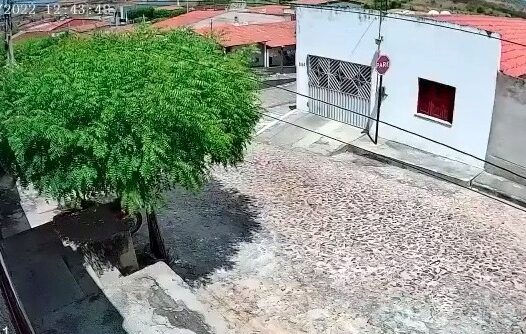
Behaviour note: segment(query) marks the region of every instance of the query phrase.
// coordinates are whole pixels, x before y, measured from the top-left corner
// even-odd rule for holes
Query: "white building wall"
[[[382,103],[380,120],[433,139],[484,159],[486,155],[494,101],[497,75],[500,61],[500,41],[485,37],[435,26],[389,18],[384,18],[382,25],[383,40],[380,53],[390,56],[391,66],[383,80],[387,96]],[[307,55],[314,55],[373,66],[377,49],[375,41],[378,35],[379,18],[366,11],[360,14],[338,10],[311,8],[297,8],[297,45],[296,56],[298,93],[308,96]],[[419,77],[456,87],[455,107],[452,125],[445,125],[416,115]],[[434,143],[380,123],[379,136],[483,168],[482,162]],[[298,96],[297,105],[299,109],[308,110],[307,98]],[[376,95],[373,90],[371,101],[371,110],[373,117]],[[374,71],[372,87],[375,91],[377,76]],[[462,26],[462,29],[480,33],[477,29]]]

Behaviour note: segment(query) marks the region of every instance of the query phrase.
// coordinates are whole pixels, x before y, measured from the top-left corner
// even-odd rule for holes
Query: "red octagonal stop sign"
[[[379,74],[383,75],[384,74],[388,71],[390,65],[390,61],[389,57],[385,55],[382,55],[377,59],[376,64],[376,70]]]

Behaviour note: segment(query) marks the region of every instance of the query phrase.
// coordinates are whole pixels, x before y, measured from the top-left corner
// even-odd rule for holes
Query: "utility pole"
[[[5,55],[7,64],[14,64],[15,60],[14,61],[14,56],[12,40],[13,23],[12,20],[12,4],[13,6],[12,0],[3,0],[3,7],[2,7],[4,23],[4,43]]]
[[[377,72],[377,111],[376,115],[375,134],[374,143],[377,144],[378,142],[378,136],[380,116],[381,105],[383,98],[384,91],[383,86],[383,75],[379,75]],[[379,21],[378,38],[376,39],[377,49],[377,57],[380,57],[381,51],[381,44],[383,40],[383,37],[381,32],[384,13],[387,9],[388,0],[385,0],[385,8],[383,5],[383,0],[380,0],[381,5],[379,10],[380,12]]]

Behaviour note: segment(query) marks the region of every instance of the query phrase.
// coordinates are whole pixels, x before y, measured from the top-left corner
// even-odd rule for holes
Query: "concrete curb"
[[[489,182],[484,183],[477,179],[485,177],[483,174],[488,174],[487,171],[486,173],[482,173],[474,179],[471,183],[471,187],[492,196],[526,208],[526,194],[518,194],[511,191],[506,192],[499,189],[490,185]],[[498,178],[506,180],[512,184],[517,184],[514,182],[506,179],[502,177],[494,176],[494,178]],[[520,185],[525,189],[526,189],[526,186]]]
[[[424,174],[429,175],[438,179],[445,180],[452,183],[465,187],[471,187],[471,181],[473,180],[467,181],[461,180],[439,172],[421,167],[416,165],[410,164],[404,161],[387,156],[376,153],[351,144],[347,146],[347,151],[362,156],[402,168],[409,169]]]
[[[268,85],[275,86],[283,85],[289,83],[294,82],[297,80],[294,78],[283,78],[279,79],[270,79],[262,80],[263,85],[264,87],[262,88],[273,88],[271,87],[267,87]]]
[[[479,190],[493,197],[502,199],[503,200],[510,202],[519,206],[526,208],[526,202],[522,200],[509,195],[492,188],[486,186],[480,185],[474,183],[470,187]]]
[[[465,188],[475,189],[489,196],[510,202],[510,204],[526,207],[526,201],[517,197],[488,186],[474,182],[474,181],[482,172],[472,178],[468,181],[458,179],[446,174],[419,166],[391,157],[367,150],[361,147],[354,145],[351,143],[341,150],[349,152],[388,164],[402,168],[409,169],[424,174],[428,175],[441,180],[450,182]]]

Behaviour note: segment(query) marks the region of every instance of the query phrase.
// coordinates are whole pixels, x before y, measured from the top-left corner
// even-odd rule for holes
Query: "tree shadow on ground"
[[[207,277],[217,269],[231,269],[233,265],[233,257],[237,254],[239,243],[251,241],[254,233],[258,231],[260,224],[256,221],[257,211],[254,200],[234,190],[228,189],[215,180],[211,180],[200,192],[196,193],[187,191],[179,188],[168,193],[166,206],[158,214],[158,221],[167,248],[171,256],[170,267],[188,283],[194,285],[198,282],[206,282]],[[144,225],[134,237],[135,246],[139,253],[147,248],[148,240],[147,229]]]

